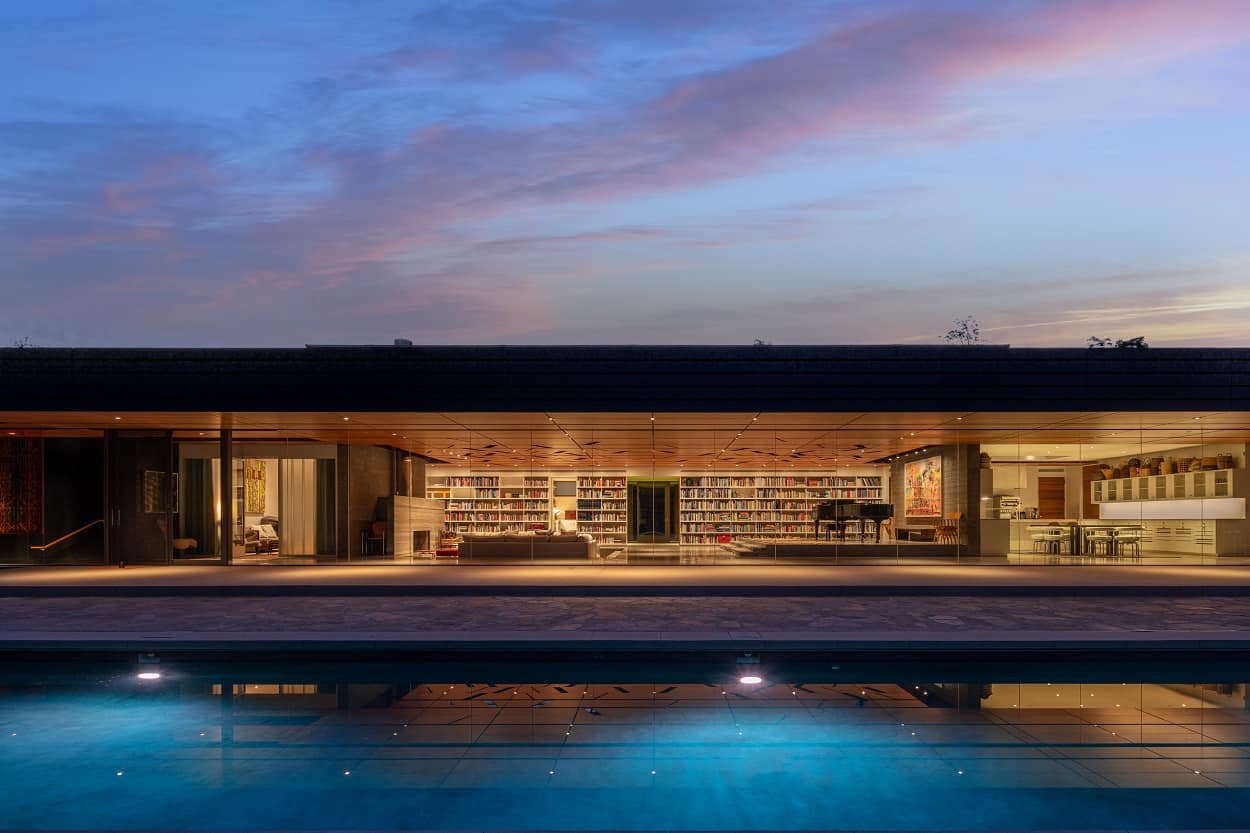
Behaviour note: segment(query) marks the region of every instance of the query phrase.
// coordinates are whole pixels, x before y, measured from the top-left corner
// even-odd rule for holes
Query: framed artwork
[[[244,474],[245,488],[245,512],[255,514],[261,514],[265,511],[266,499],[266,460],[245,460]]]
[[[940,455],[922,460],[904,463],[904,517],[942,518],[942,468]]]
[[[144,513],[151,514],[156,514],[168,512],[178,513],[180,500],[179,489],[179,475],[175,473],[169,473],[151,470],[144,470],[143,475],[142,496]]]

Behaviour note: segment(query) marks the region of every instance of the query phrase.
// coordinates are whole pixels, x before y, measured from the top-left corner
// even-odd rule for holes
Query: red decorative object
[[[41,531],[42,515],[42,443],[39,439],[11,438],[0,438],[0,534],[36,534]]]

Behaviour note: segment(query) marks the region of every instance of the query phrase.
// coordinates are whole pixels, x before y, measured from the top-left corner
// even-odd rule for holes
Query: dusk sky
[[[481,2],[81,0],[6,0],[0,6],[0,341],[55,346],[295,346],[312,343],[660,343],[936,343],[955,317],[976,316],[986,341],[1024,346],[1083,346],[1088,336],[1146,337],[1151,345],[1247,345],[1250,316],[1250,0],[1001,0],[930,2],[667,0]]]

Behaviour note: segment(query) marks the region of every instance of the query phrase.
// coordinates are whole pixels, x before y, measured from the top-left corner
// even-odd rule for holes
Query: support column
[[[223,428],[220,432],[220,446],[219,489],[221,505],[219,537],[221,544],[220,560],[223,565],[232,564],[233,554],[233,512],[234,508],[233,493],[233,453],[232,430]]]

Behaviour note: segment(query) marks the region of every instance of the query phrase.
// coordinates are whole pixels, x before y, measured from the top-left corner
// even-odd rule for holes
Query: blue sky
[[[936,342],[955,317],[976,316],[986,340],[1021,345],[1082,345],[1088,336],[1146,336],[1153,345],[1242,345],[1250,295],[1250,4],[1240,0],[952,0],[948,2],[735,2],[731,0],[464,2],[5,2],[0,11],[0,242],[5,252],[0,337],[49,345],[282,345],[383,342],[402,336],[420,343],[751,343]]]

